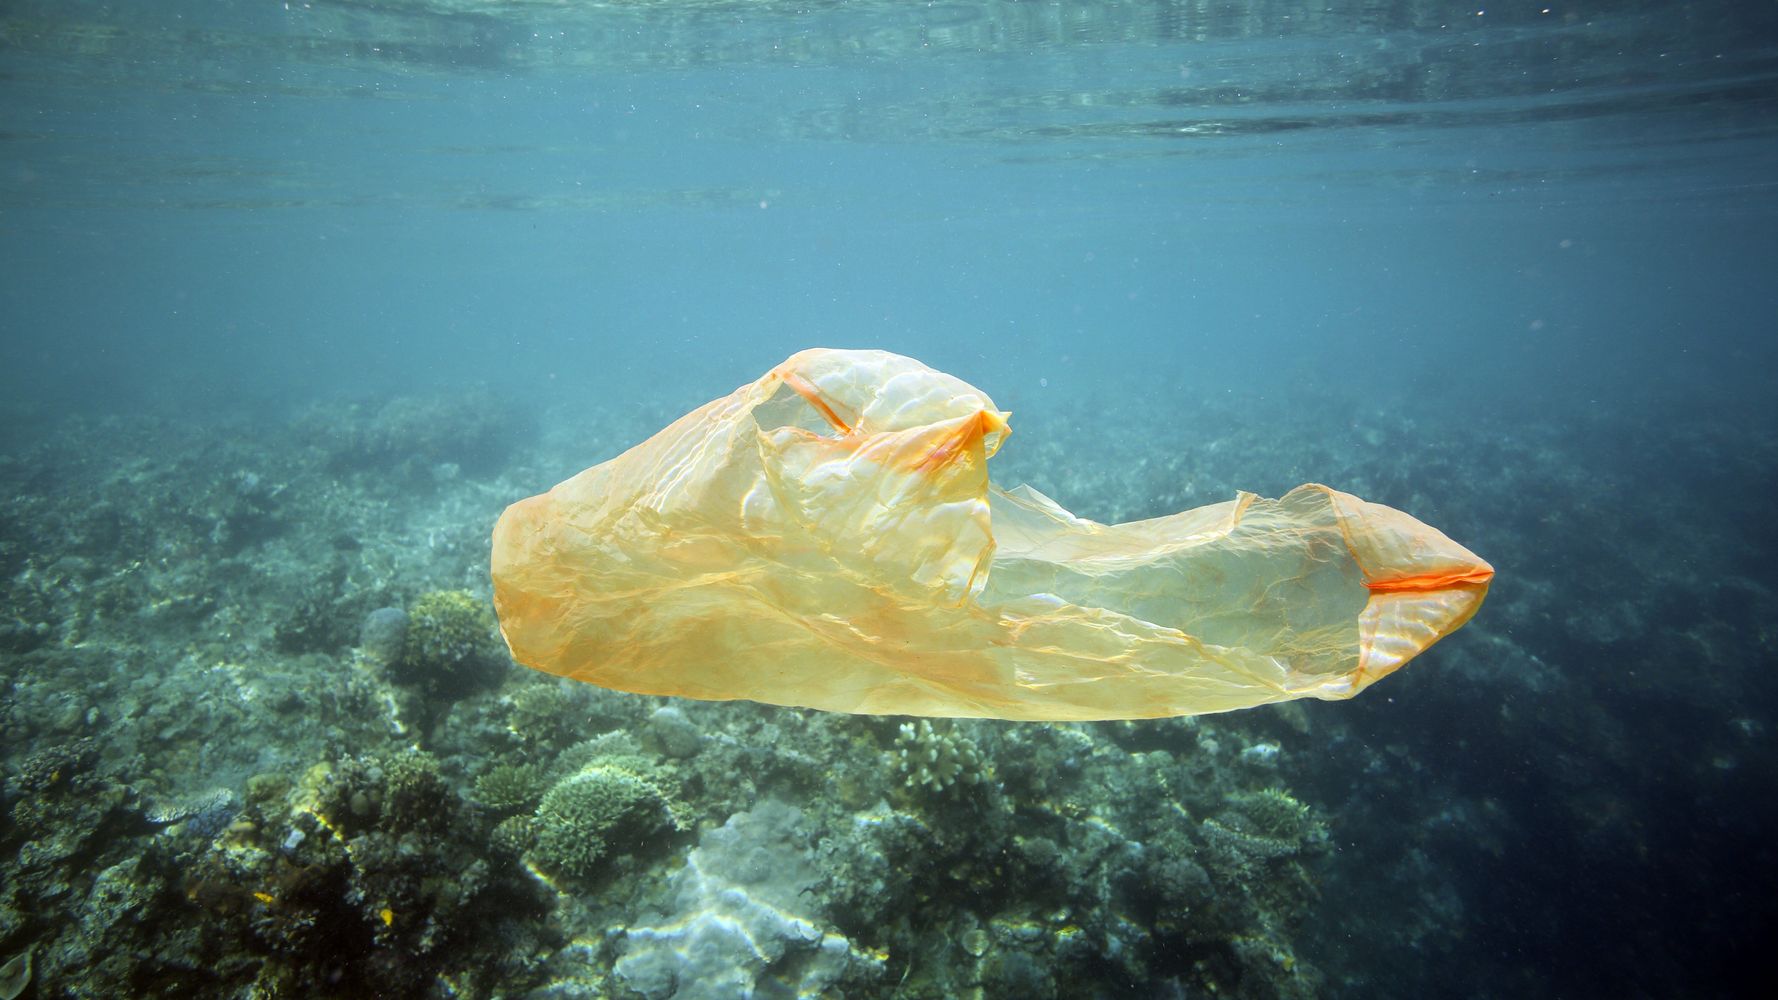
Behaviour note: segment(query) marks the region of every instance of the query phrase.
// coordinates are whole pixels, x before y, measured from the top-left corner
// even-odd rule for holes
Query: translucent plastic
[[[501,629],[518,663],[627,692],[709,699],[742,699],[842,712],[1035,720],[1103,720],[1219,712],[1301,697],[1349,698],[1468,621],[1482,603],[1494,570],[1474,554],[1406,514],[1318,485],[1304,485],[1273,501],[1242,492],[1233,500],[1161,518],[1109,526],[1077,518],[1028,486],[1006,491],[989,484],[987,460],[1008,436],[1007,417],[980,390],[908,358],[882,352],[814,349],[795,355],[757,381],[688,414],[630,451],[507,509],[493,531],[492,575]]]

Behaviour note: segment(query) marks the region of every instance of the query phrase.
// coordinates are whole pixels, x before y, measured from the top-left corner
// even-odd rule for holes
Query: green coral
[[[588,712],[584,691],[585,685],[571,686],[572,682],[538,678],[511,693],[508,726],[511,732],[529,744],[558,748],[573,742],[583,732]]]
[[[477,778],[475,784],[475,799],[495,812],[506,813],[533,809],[550,786],[548,769],[532,763],[497,764]]]
[[[654,761],[645,755],[637,739],[625,730],[615,730],[572,745],[557,758],[557,774],[572,773],[594,763],[622,768],[645,774],[653,773]]]
[[[508,817],[494,826],[489,837],[489,843],[499,853],[511,856],[520,856],[530,851],[535,843],[535,831],[532,815],[520,814]]]
[[[1311,807],[1297,800],[1281,788],[1272,787],[1256,792],[1235,793],[1228,800],[1242,817],[1251,831],[1273,839],[1294,843],[1301,849],[1317,846],[1327,841],[1328,831],[1324,823]]]
[[[508,661],[490,606],[466,590],[432,591],[418,598],[408,611],[408,624],[400,654],[389,666],[396,680],[416,684],[434,691],[461,694],[493,680]]]
[[[382,798],[382,809],[386,825],[395,830],[420,829],[439,822],[449,815],[456,796],[440,774],[437,758],[423,751],[411,750],[389,758],[383,768],[385,782]]]
[[[1200,825],[1208,859],[1212,867],[1227,875],[1250,877],[1268,862],[1296,856],[1325,846],[1329,835],[1326,826],[1312,808],[1277,787],[1255,792],[1236,793],[1227,799],[1228,808],[1216,817],[1204,820]]]
[[[437,758],[423,751],[412,749],[388,755],[362,755],[311,769],[314,807],[327,823],[349,837],[374,829],[398,832],[417,830],[436,830],[448,827],[459,804],[457,795],[441,775]]]
[[[553,786],[540,802],[531,825],[534,842],[530,855],[540,868],[551,873],[574,878],[584,878],[596,872],[600,860],[615,847],[621,834],[644,835],[667,825],[680,826],[670,797],[652,776],[621,766],[602,762],[590,764]]]

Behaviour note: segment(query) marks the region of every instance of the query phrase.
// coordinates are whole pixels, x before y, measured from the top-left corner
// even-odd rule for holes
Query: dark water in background
[[[727,391],[805,345],[887,347],[968,379],[1041,428],[1085,399],[1138,400],[1164,420],[1169,399],[1257,391],[1274,410],[1251,419],[1313,426],[1328,394],[1500,444],[1415,486],[1453,503],[1544,446],[1541,487],[1518,507],[1473,510],[1474,547],[1502,567],[1498,613],[1601,728],[1554,714],[1491,747],[1445,741],[1442,731],[1482,729],[1424,686],[1332,707],[1385,732],[1458,793],[1520,811],[1512,845],[1464,855],[1471,954],[1426,958],[1516,978],[1446,986],[1453,994],[1734,991],[1759,921],[1772,915],[1770,673],[1778,643],[1765,612],[1721,611],[1725,579],[1772,604],[1771,464],[1778,409],[1778,13],[1770,4],[694,3],[413,3],[10,3],[0,14],[0,394],[17,434],[50,411],[278,412],[324,394],[387,394],[474,382],[550,403],[650,401],[673,413]],[[1575,628],[1626,601],[1660,633],[1726,620],[1727,648],[1692,703],[1618,672],[1637,651]],[[1718,740],[1728,717],[1760,739],[1739,766],[1683,770],[1679,749]],[[1553,804],[1594,795],[1627,835],[1537,828],[1578,814]],[[1661,538],[1680,521],[1709,525],[1720,561]],[[1625,575],[1639,548],[1687,578]],[[1636,512],[1643,491],[1665,497],[1655,520]],[[1509,595],[1514,561],[1540,588]],[[1364,941],[1347,941],[1346,969],[1364,966]],[[1655,666],[1677,675],[1696,665],[1678,654]],[[1577,489],[1609,482],[1612,505]],[[1609,731],[1611,763],[1590,763]]]

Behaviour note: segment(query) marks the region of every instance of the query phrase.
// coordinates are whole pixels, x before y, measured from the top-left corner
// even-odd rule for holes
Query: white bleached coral
[[[631,927],[625,934],[626,951],[614,968],[629,988],[652,1000],[715,1000],[759,996],[817,996],[837,986],[849,975],[881,961],[857,952],[844,937],[824,925],[813,893],[822,878],[799,839],[801,811],[779,802],[765,802],[750,812],[735,813],[722,827],[707,831],[673,882],[674,911],[649,925]]]
[[[957,783],[974,784],[983,776],[986,762],[974,743],[948,726],[936,728],[927,719],[901,723],[895,742],[897,763],[910,787],[925,786],[939,791]]]

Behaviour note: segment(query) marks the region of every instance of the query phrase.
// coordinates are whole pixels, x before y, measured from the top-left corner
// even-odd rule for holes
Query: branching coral
[[[540,765],[529,763],[497,764],[476,779],[474,787],[474,798],[498,814],[533,809],[550,786],[548,771]]]
[[[561,681],[548,680],[526,684],[511,693],[507,725],[512,734],[541,753],[547,753],[569,745],[582,736],[589,712],[585,687],[571,687]]]
[[[331,766],[317,766],[305,780],[312,790],[301,794],[305,809],[316,814],[324,824],[348,837],[374,829],[394,833],[417,830],[437,830],[448,825],[459,803],[457,795],[444,780],[435,757],[423,751],[412,749],[387,755],[363,755],[334,762]]]
[[[1229,807],[1216,817],[1206,819],[1199,825],[1206,849],[1206,857],[1213,868],[1228,876],[1249,877],[1269,862],[1294,856],[1325,845],[1328,837],[1326,826],[1312,809],[1277,787],[1256,792],[1240,793],[1229,797]]]
[[[491,680],[507,660],[498,636],[490,607],[467,591],[434,591],[421,596],[409,610],[407,626],[400,655],[389,665],[395,679],[418,685],[431,691],[459,695]]]
[[[982,779],[986,766],[985,760],[973,741],[957,732],[953,727],[941,723],[942,728],[936,728],[928,719],[902,723],[895,741],[897,764],[909,787],[925,787],[935,790],[943,790],[956,783],[973,784]]]
[[[581,878],[591,875],[611,848],[614,837],[624,830],[645,834],[666,825],[680,825],[667,794],[651,777],[620,766],[595,762],[558,783],[544,795],[531,824],[535,839],[531,857],[544,869],[554,874]]]
[[[414,750],[390,756],[384,767],[383,816],[388,827],[398,830],[425,828],[443,821],[456,803],[456,796],[441,776],[437,759],[423,751]]]

